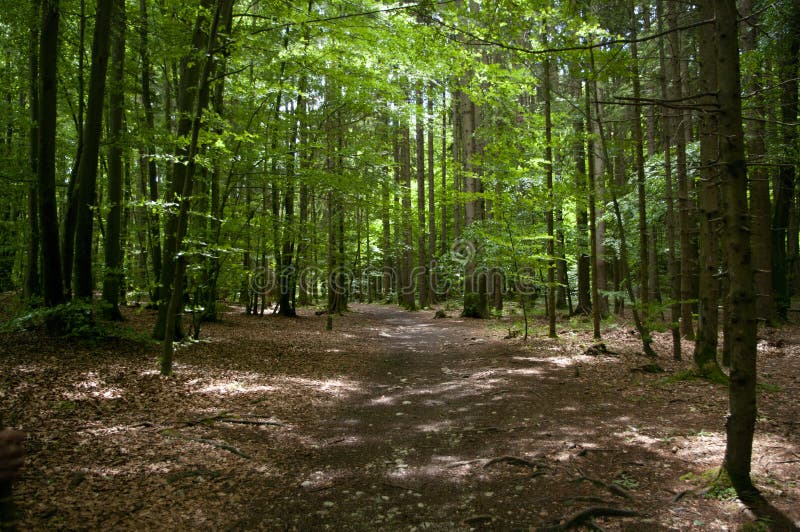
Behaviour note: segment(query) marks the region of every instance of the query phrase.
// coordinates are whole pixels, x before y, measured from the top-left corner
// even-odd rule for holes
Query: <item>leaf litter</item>
[[[576,331],[557,340],[534,337],[526,344],[476,320],[435,319],[434,311],[406,312],[390,306],[356,305],[325,332],[325,318],[306,311],[297,319],[246,316],[232,307],[219,323],[204,325],[200,342],[182,344],[176,354],[175,375],[166,379],[157,373],[158,346],[126,340],[103,342],[60,341],[27,332],[0,335],[0,414],[5,423],[26,432],[26,464],[14,490],[23,529],[186,529],[193,528],[317,530],[533,529],[593,523],[607,530],[683,530],[704,525],[733,530],[750,520],[735,499],[694,496],[693,480],[722,462],[726,389],[683,377],[692,365],[671,360],[668,334],[654,334],[662,373],[630,371],[641,366],[636,340],[624,328],[608,331],[602,340],[615,356],[585,355],[593,342],[588,332]],[[800,518],[799,406],[790,399],[799,393],[800,331],[795,327],[766,331],[759,347],[761,375],[770,384],[762,389],[754,457],[754,479],[773,504],[795,520]],[[145,334],[153,324],[153,311],[126,308],[127,325]]]

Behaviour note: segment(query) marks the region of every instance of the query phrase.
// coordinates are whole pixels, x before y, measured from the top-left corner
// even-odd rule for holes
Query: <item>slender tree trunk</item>
[[[638,45],[636,40],[638,33],[638,22],[635,8],[636,2],[632,1],[631,6],[632,23],[631,40],[633,93],[635,100],[633,119],[633,134],[637,183],[638,215],[639,243],[639,272],[641,311],[643,319],[647,320],[649,313],[649,254],[648,250],[649,240],[647,225],[643,135],[641,123],[641,85],[639,73]]]
[[[428,131],[427,140],[427,156],[428,194],[428,258],[426,266],[427,273],[425,281],[429,288],[428,292],[429,304],[437,303],[438,295],[435,290],[436,283],[434,282],[435,276],[436,235],[436,205],[435,196],[434,141],[435,137],[433,100],[435,95],[434,87],[429,85],[427,104],[427,127]]]
[[[154,132],[155,128],[150,82],[152,73],[151,69],[149,51],[149,21],[147,9],[147,0],[139,0],[140,10],[140,50],[142,105],[145,117],[145,124],[150,136]],[[145,209],[149,243],[149,255],[151,260],[154,283],[150,293],[151,304],[157,305],[160,298],[159,294],[162,260],[161,250],[160,217],[157,209],[150,208]],[[153,206],[157,205],[159,198],[158,185],[159,181],[158,170],[155,158],[155,145],[151,142],[146,142],[141,163],[145,172],[149,195],[148,199]],[[166,108],[165,113],[170,114],[170,109]]]
[[[576,216],[577,272],[577,289],[578,301],[574,312],[588,315],[592,312],[590,274],[591,262],[587,239],[587,235],[589,231],[586,207],[587,189],[586,180],[587,175],[586,166],[585,133],[584,121],[578,120],[573,125],[576,138],[574,153],[576,171],[575,175],[576,197]],[[581,98],[579,81],[577,93],[577,100]]]
[[[303,101],[305,89],[305,77],[300,82],[300,87],[298,99],[293,116],[293,125],[290,129],[289,146],[286,158],[286,183],[284,193],[284,226],[282,248],[281,252],[282,260],[280,272],[280,289],[279,312],[281,316],[296,317],[296,311],[293,303],[295,290],[295,271],[294,256],[295,242],[294,211],[295,189],[295,170],[296,152],[299,123],[299,110],[304,105]]]
[[[547,228],[548,284],[547,312],[548,318],[548,336],[552,338],[557,337],[556,326],[556,310],[555,306],[556,298],[556,268],[555,245],[554,214],[554,198],[553,167],[552,136],[551,97],[551,68],[550,59],[546,57],[543,63],[543,76],[545,127],[545,159],[547,167],[546,173],[547,203],[545,216]]]
[[[212,65],[220,15],[224,10],[226,2],[231,2],[235,0],[217,0],[216,7],[211,23],[211,27],[208,33],[202,68],[197,77],[196,93],[189,99],[191,104],[190,127],[190,138],[188,147],[186,172],[182,180],[182,188],[179,201],[179,211],[176,218],[175,255],[174,270],[172,278],[173,283],[168,303],[164,331],[174,331],[183,296],[183,284],[186,265],[186,259],[181,253],[182,242],[185,237],[194,178],[195,162],[199,146],[199,137],[202,115],[208,103],[209,94],[208,83]],[[163,339],[163,349],[161,361],[161,375],[170,375],[172,371],[173,347],[173,335],[166,333]],[[199,15],[196,30],[202,31],[203,15]]]
[[[27,254],[27,264],[25,276],[24,295],[29,302],[41,296],[40,243],[40,228],[37,179],[38,173],[38,151],[40,130],[38,125],[39,111],[39,64],[38,49],[40,36],[41,12],[41,0],[34,0],[33,4],[29,48],[29,104],[31,124],[29,130],[29,166],[31,179],[28,193],[29,230]]]
[[[413,228],[411,220],[411,173],[410,150],[410,133],[408,124],[402,124],[401,129],[400,154],[400,167],[402,187],[402,202],[403,236],[404,245],[403,252],[404,276],[400,288],[402,296],[402,304],[409,310],[416,310],[415,295],[414,263],[413,250],[414,245],[413,238]]]
[[[447,188],[447,118],[447,89],[444,87],[442,98],[442,123],[441,142],[442,146],[441,157],[441,195],[440,207],[441,215],[440,246],[442,258],[446,256],[448,250],[447,233],[448,235],[447,226],[448,217],[447,203],[448,199]]]
[[[595,339],[601,339],[600,321],[601,317],[601,307],[599,290],[598,267],[599,258],[598,254],[596,212],[596,196],[594,142],[592,135],[587,135],[587,147],[588,161],[587,172],[589,221],[590,243],[590,253],[589,257],[591,274],[591,307],[593,323],[593,334]],[[592,120],[590,86],[589,81],[585,81],[585,112],[587,123],[591,124]]]
[[[182,59],[178,103],[179,118],[177,128],[177,139],[184,139],[193,134],[193,121],[207,106],[209,98],[209,91],[206,83],[200,83],[203,66],[208,61],[200,61],[197,57],[207,49],[208,35],[204,27],[207,22],[204,12],[213,8],[212,0],[203,0],[204,11],[199,14],[194,27],[192,37],[192,52]],[[171,329],[167,329],[168,313],[168,303],[175,289],[182,290],[183,286],[173,285],[174,275],[178,272],[176,261],[179,257],[179,242],[183,235],[178,232],[179,213],[168,212],[165,221],[163,258],[161,270],[159,312],[153,335],[156,339],[175,338],[182,338],[183,332],[179,315],[169,317],[169,321],[175,326]],[[194,165],[190,158],[196,154],[192,154],[190,145],[178,145],[175,149],[176,162],[172,164],[172,175],[165,201],[172,204],[182,204],[181,199],[188,201],[188,194],[184,194],[187,180],[191,183],[188,187],[190,193],[192,188]],[[181,231],[186,232],[185,224]],[[233,0],[217,0],[223,2]],[[165,335],[165,330],[171,333]]]
[[[114,5],[114,0],[98,0],[92,48],[92,60],[86,121],[83,133],[83,148],[78,166],[76,189],[78,203],[75,233],[75,256],[74,260],[75,280],[75,295],[84,300],[91,300],[94,287],[93,268],[93,226],[97,195],[96,186],[98,167],[98,161],[103,114],[107,68],[109,56],[111,18]]]
[[[717,162],[719,156],[718,117],[715,113],[702,113],[700,125],[701,133],[700,148],[701,162],[700,171],[701,181],[699,193],[700,213],[699,235],[700,281],[698,323],[695,343],[694,360],[700,374],[714,381],[727,381],[717,362],[718,336],[718,324],[719,286],[718,273],[720,268],[719,225],[718,221],[722,214],[720,183],[720,174]],[[705,94],[714,94],[717,86],[717,57],[715,27],[710,24],[700,30],[700,66],[702,74],[700,91]],[[702,16],[710,20],[714,18],[714,7],[709,1],[701,4]],[[714,97],[705,98],[703,103],[712,106]]]
[[[652,348],[652,340],[649,329],[636,308],[636,299],[633,289],[628,260],[626,237],[624,226],[616,193],[616,186],[610,187],[614,212],[618,227],[620,241],[619,245],[621,276],[624,280],[632,307],[632,311],[636,328],[640,335],[645,355],[653,357],[655,353]],[[599,103],[599,95],[595,84],[594,89],[595,119],[599,133],[599,138],[602,149],[603,158],[608,162],[609,156]],[[592,72],[595,73],[595,60],[593,50],[590,50],[591,66]]]
[[[462,219],[462,210],[463,210],[459,193],[462,189],[461,184],[461,176],[463,172],[465,160],[462,138],[462,116],[463,114],[462,105],[464,98],[463,92],[460,90],[454,92],[451,99],[452,105],[452,136],[453,140],[452,144],[453,162],[453,202],[454,244],[458,241],[461,235]]]
[[[671,150],[676,128],[675,124],[676,118],[673,110],[665,110],[665,122],[663,132],[663,137],[665,164],[665,182],[666,224],[668,252],[668,274],[670,278],[670,328],[672,335],[672,350],[674,359],[679,361],[682,357],[682,349],[680,329],[680,264],[676,250],[677,243],[676,228],[676,223]],[[665,39],[661,38],[659,42],[659,55],[661,75],[661,94],[664,99],[672,98],[675,84],[675,79],[669,84],[665,48]],[[658,30],[660,34],[663,30],[663,0],[658,0],[657,8]],[[668,12],[675,8],[670,6]]]
[[[121,240],[122,236],[123,183],[122,144],[124,117],[124,75],[126,16],[124,0],[111,0],[114,2],[111,41],[112,70],[109,100],[109,139],[110,145],[108,159],[108,211],[106,227],[105,252],[105,271],[103,289],[103,298],[107,306],[104,310],[107,318],[117,320],[123,319],[119,309],[119,296],[122,288],[123,268]]]
[[[779,75],[781,90],[780,104],[781,112],[781,137],[783,148],[788,155],[779,169],[777,182],[774,192],[774,209],[772,223],[772,283],[777,315],[782,320],[786,321],[791,303],[791,271],[789,266],[790,248],[796,248],[787,237],[789,234],[790,216],[795,199],[797,152],[797,129],[796,124],[798,116],[798,55],[800,51],[800,36],[797,31],[800,8],[790,1],[789,10],[788,39],[781,44],[781,54],[779,66]]]
[[[687,171],[686,146],[687,130],[687,113],[679,112],[676,121],[674,136],[676,156],[676,178],[678,190],[678,207],[680,251],[680,309],[681,313],[680,324],[681,335],[689,339],[694,339],[694,332],[692,316],[692,266],[691,219],[689,209],[689,189]],[[672,81],[671,99],[680,100],[683,96],[684,74],[680,64],[683,58],[680,38],[681,34],[678,30],[678,11],[676,5],[672,5],[667,15],[669,32],[668,37],[670,57],[669,62],[669,76]]]
[[[425,308],[429,306],[429,296],[428,292],[429,284],[427,280],[428,275],[426,225],[426,216],[425,209],[426,205],[425,184],[426,180],[425,163],[425,144],[423,108],[423,96],[421,87],[415,89],[416,117],[415,136],[416,146],[415,150],[416,160],[417,200],[418,228],[418,271],[417,284],[419,291],[419,308]]]

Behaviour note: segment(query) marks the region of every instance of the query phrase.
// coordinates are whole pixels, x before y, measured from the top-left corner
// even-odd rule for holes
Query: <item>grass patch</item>
[[[725,501],[734,500],[737,496],[728,474],[724,469],[718,467],[702,471],[699,476],[691,472],[685,474],[680,477],[680,480],[702,487],[701,491],[703,498]]]
[[[675,374],[661,379],[657,381],[657,384],[662,385],[672,384],[680,382],[684,382],[692,380],[699,378],[697,374],[694,370],[682,370]]]
[[[767,393],[777,393],[782,391],[782,388],[778,385],[770,383],[766,381],[759,381],[756,385],[757,391]]]

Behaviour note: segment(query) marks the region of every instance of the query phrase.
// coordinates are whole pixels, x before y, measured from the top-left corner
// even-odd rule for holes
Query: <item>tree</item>
[[[212,7],[211,0],[203,0],[192,34],[192,47],[190,53],[182,58],[178,103],[179,118],[176,137],[183,139],[194,136],[195,122],[197,122],[197,136],[200,128],[199,120],[208,104],[209,94],[208,87],[202,81],[203,66],[209,63],[210,59],[200,60],[204,51],[210,48],[206,26],[207,18],[204,12]],[[172,209],[167,212],[164,230],[164,249],[158,293],[160,298],[158,302],[159,315],[154,328],[153,336],[158,339],[163,339],[167,336],[182,337],[183,333],[179,318],[175,316],[171,321],[174,325],[174,329],[167,329],[168,314],[167,305],[174,290],[173,283],[176,270],[176,261],[180,258],[179,251],[180,243],[185,235],[185,224],[179,228],[180,213]],[[197,146],[179,144],[176,148],[175,161],[172,165],[172,178],[165,200],[169,204],[185,204],[188,212],[188,201],[192,191],[192,182],[195,165],[192,159],[196,154]],[[171,334],[164,334],[169,330]]]
[[[756,416],[756,329],[755,300],[747,202],[747,178],[742,125],[736,6],[734,0],[707,0],[705,13],[715,15],[716,25],[711,27],[717,35],[716,62],[718,116],[719,170],[724,198],[725,246],[729,271],[729,299],[733,338],[731,344],[731,370],[729,390],[729,413],[726,424],[727,436],[724,464],[739,497],[744,501],[751,501],[759,495],[750,478],[752,447]]]
[[[64,302],[64,287],[62,279],[58,224],[55,190],[55,150],[57,107],[57,76],[59,21],[60,19],[59,0],[42,0],[42,21],[39,46],[39,61],[40,71],[38,89],[39,103],[38,125],[39,129],[37,159],[38,178],[38,207],[43,269],[43,285],[44,301],[47,306],[53,307]]]
[[[110,145],[108,159],[108,209],[105,244],[105,268],[103,288],[103,299],[107,306],[105,312],[108,319],[118,320],[122,318],[119,308],[119,296],[124,287],[123,282],[121,238],[123,201],[123,178],[122,141],[124,117],[124,83],[125,43],[126,21],[124,0],[114,0],[114,22],[111,35],[112,77],[109,99],[109,135]]]
[[[189,117],[190,137],[187,148],[185,172],[182,176],[182,186],[179,198],[179,210],[175,219],[174,263],[172,265],[174,270],[171,277],[172,285],[164,315],[163,342],[163,350],[160,367],[162,375],[170,375],[172,371],[173,345],[173,336],[183,296],[183,284],[186,265],[186,258],[181,253],[182,242],[187,230],[188,216],[198,149],[202,115],[208,103],[209,92],[208,83],[215,49],[220,16],[227,2],[232,2],[235,0],[217,0],[203,56],[202,67],[196,79],[196,94],[190,95],[184,92],[182,103],[193,112]],[[202,42],[203,28],[204,16],[200,14],[196,23],[195,30],[196,42]],[[189,87],[182,87],[188,92]],[[187,67],[189,71],[195,67]],[[159,319],[163,314],[159,313]]]
[[[92,61],[86,119],[82,136],[82,145],[76,177],[75,193],[77,197],[77,214],[75,230],[75,296],[85,300],[91,300],[94,288],[93,267],[93,228],[96,203],[96,186],[100,143],[105,95],[106,75],[109,56],[111,20],[114,0],[97,0],[97,6],[92,51]]]

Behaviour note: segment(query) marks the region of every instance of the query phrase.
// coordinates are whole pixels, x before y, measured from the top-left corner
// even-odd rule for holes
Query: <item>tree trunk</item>
[[[434,141],[435,135],[433,102],[435,94],[433,85],[429,86],[427,104],[427,127],[428,131],[427,142],[427,149],[428,201],[428,258],[426,266],[427,271],[426,282],[429,288],[428,292],[429,304],[437,303],[438,295],[435,290],[436,285],[435,278],[436,233],[436,207],[435,194]]]
[[[114,5],[114,0],[98,0],[92,48],[92,60],[86,120],[83,133],[83,148],[78,166],[76,189],[78,203],[75,233],[75,253],[74,262],[75,284],[75,295],[82,300],[91,300],[94,288],[93,267],[93,226],[97,196],[96,185],[105,93],[106,75],[109,56],[111,17]]]
[[[418,272],[417,283],[419,291],[419,308],[425,308],[429,306],[428,279],[426,224],[426,204],[425,185],[426,181],[425,162],[425,144],[423,106],[423,96],[421,87],[417,87],[415,91],[416,115],[415,137],[416,145],[415,149],[416,161],[418,236]]]
[[[797,128],[795,124],[798,117],[798,55],[800,51],[800,36],[797,31],[798,9],[796,5],[790,2],[786,5],[792,10],[788,14],[787,39],[780,44],[781,54],[779,61],[779,75],[781,90],[780,106],[781,110],[781,133],[783,148],[789,156],[783,161],[778,171],[777,184],[774,191],[774,208],[772,224],[772,283],[777,315],[784,322],[788,317],[788,310],[791,305],[791,291],[789,259],[789,248],[793,246],[787,240],[791,211],[794,203],[797,157]]]
[[[714,113],[702,113],[700,125],[701,136],[700,143],[701,164],[700,169],[701,182],[699,191],[700,223],[699,241],[700,281],[698,323],[694,354],[694,361],[700,374],[713,381],[726,382],[726,378],[719,366],[717,359],[718,339],[719,271],[720,267],[719,228],[718,221],[722,214],[720,183],[720,174],[716,162],[719,156],[718,147],[718,116]],[[717,57],[715,29],[714,25],[706,25],[700,31],[700,92],[706,94],[713,94],[717,86]],[[709,20],[714,18],[714,6],[707,2],[701,5],[702,16]],[[701,103],[712,106],[712,97],[702,99]]]
[[[628,296],[631,302],[632,311],[636,328],[640,335],[645,355],[653,357],[655,353],[652,348],[652,340],[649,329],[637,310],[635,295],[633,289],[628,260],[627,251],[626,235],[619,205],[617,198],[615,186],[610,186],[614,212],[618,227],[619,234],[620,272],[627,288]],[[599,94],[596,84],[594,88],[595,119],[602,150],[602,158],[609,162],[609,155],[599,102]],[[596,72],[594,52],[590,49],[590,57],[592,73]]]
[[[56,206],[55,169],[55,151],[57,106],[57,74],[59,21],[60,15],[59,0],[42,0],[42,23],[40,35],[39,52],[40,75],[38,84],[39,102],[39,111],[38,118],[39,132],[37,158],[38,164],[38,205],[42,258],[43,292],[45,305],[52,307],[65,302],[59,243],[58,218]]]
[[[641,121],[641,107],[640,103],[641,91],[641,84],[640,80],[637,37],[638,33],[638,21],[636,15],[635,0],[631,4],[632,27],[631,36],[632,71],[633,93],[635,104],[633,110],[633,134],[637,183],[639,246],[639,268],[640,298],[642,318],[646,321],[649,315],[649,298],[650,294],[649,281],[649,255],[648,251],[649,239],[647,222],[643,135]]]
[[[109,99],[109,140],[110,144],[108,156],[108,211],[106,227],[105,252],[105,272],[103,288],[103,299],[107,306],[103,311],[108,319],[120,320],[122,316],[119,309],[119,297],[123,278],[123,268],[121,240],[123,199],[123,186],[122,141],[124,118],[124,72],[126,17],[124,0],[112,0],[114,4],[113,13],[113,26],[111,34],[111,47],[112,69]]]
[[[197,56],[203,53],[208,43],[208,35],[204,26],[207,22],[204,12],[211,9],[213,5],[212,0],[203,0],[204,10],[199,14],[194,26],[192,37],[192,52],[182,59],[180,82],[178,93],[178,112],[177,139],[185,139],[192,134],[194,117],[208,106],[209,90],[205,83],[201,84],[202,65],[207,62],[198,60]],[[173,277],[177,271],[176,266],[179,248],[178,214],[168,211],[164,226],[164,244],[161,270],[159,311],[153,334],[156,339],[181,338],[183,334],[180,317],[175,315],[169,319],[174,325],[173,329],[166,329],[168,318],[167,303],[173,292]],[[165,199],[168,204],[179,204],[182,197],[188,200],[188,195],[183,194],[187,180],[192,182],[194,166],[190,159],[191,146],[179,145],[175,149],[175,161],[172,165],[172,177]],[[165,335],[166,330],[170,330],[170,335]],[[233,0],[217,0],[223,2]],[[191,183],[189,187],[190,193],[192,188]],[[179,289],[183,287],[174,286]]]
[[[771,246],[772,234],[770,226],[771,205],[769,175],[767,167],[761,164],[765,162],[766,152],[764,123],[760,120],[754,120],[747,123],[746,138],[748,163],[752,165],[748,168],[748,180],[750,188],[751,242],[755,284],[757,315],[760,320],[769,325],[775,321],[775,304],[773,296],[772,277]],[[741,4],[741,15],[744,20],[741,24],[741,45],[743,54],[748,55],[756,53],[757,47],[756,42],[759,14],[753,12],[753,0],[744,0]],[[744,79],[745,91],[756,94],[761,92],[763,71],[762,67],[758,67]],[[758,98],[753,103],[754,109],[753,115],[758,118],[767,116],[763,98]]]
[[[676,157],[676,177],[678,192],[678,205],[680,258],[680,329],[682,336],[693,340],[694,335],[691,300],[693,296],[691,279],[692,275],[692,250],[689,205],[689,189],[687,171],[686,148],[687,127],[686,120],[688,113],[679,112],[676,122],[674,134]],[[681,66],[682,55],[680,33],[677,29],[678,25],[678,11],[676,5],[672,5],[667,15],[669,32],[668,37],[670,57],[669,66],[669,76],[672,81],[671,99],[680,100],[683,96],[683,70]]]
[[[447,237],[448,233],[447,228],[448,214],[447,205],[448,200],[447,187],[447,118],[448,114],[447,109],[447,90],[445,87],[442,92],[442,123],[441,142],[442,146],[441,159],[441,198],[440,202],[441,220],[440,241],[441,256],[445,257],[448,251]]]
[[[144,149],[141,153],[142,158],[140,162],[146,175],[146,181],[149,194],[148,200],[153,207],[145,209],[148,237],[149,251],[154,281],[150,291],[151,305],[157,305],[160,298],[159,294],[162,259],[161,250],[160,217],[157,209],[153,208],[159,202],[158,181],[159,183],[158,169],[155,158],[155,145],[151,142],[146,142]],[[142,105],[145,117],[145,124],[151,135],[155,129],[150,80],[152,74],[149,53],[149,26],[147,8],[147,0],[140,0],[140,48]],[[165,113],[169,114],[170,110],[165,108]]]
[[[402,193],[403,245],[404,276],[401,283],[400,290],[402,305],[409,310],[416,310],[415,295],[414,262],[413,250],[414,246],[413,237],[413,228],[411,220],[411,173],[410,150],[410,133],[408,124],[401,124],[400,156],[400,166]]]
[[[741,113],[739,61],[737,30],[737,14],[734,0],[712,0],[716,11],[716,30],[718,49],[719,161],[724,201],[725,238],[724,243],[727,254],[730,285],[729,298],[732,339],[731,346],[731,366],[729,396],[729,414],[726,425],[727,437],[724,465],[739,496],[745,503],[758,495],[750,477],[753,438],[756,419],[756,317],[747,202],[747,183]]]
[[[288,317],[295,317],[294,297],[296,280],[294,260],[295,238],[294,216],[296,148],[299,124],[299,111],[303,103],[303,95],[305,91],[304,77],[300,82],[300,87],[297,104],[293,113],[293,124],[291,128],[286,159],[286,181],[284,193],[284,226],[281,256],[279,314]]]
[[[190,135],[186,163],[186,171],[182,178],[182,187],[179,199],[179,211],[175,220],[176,231],[175,236],[173,282],[167,307],[164,331],[169,332],[175,330],[177,319],[183,299],[183,284],[186,265],[186,259],[181,253],[182,244],[187,228],[189,210],[194,178],[195,162],[198,150],[202,115],[208,103],[209,95],[208,82],[213,61],[220,14],[225,10],[225,4],[235,0],[217,0],[216,8],[206,40],[204,51],[204,59],[201,63],[201,69],[196,78],[196,91],[184,101],[192,112],[189,116],[190,124]],[[163,349],[161,361],[161,375],[170,375],[172,371],[173,347],[173,335],[166,333],[163,339]],[[201,13],[196,24],[196,31],[202,32],[203,17]]]
[[[553,164],[552,139],[551,94],[551,69],[549,57],[544,59],[543,66],[543,76],[545,128],[545,151],[547,200],[545,216],[547,228],[548,292],[547,305],[548,327],[548,336],[552,338],[557,337],[556,326],[556,310],[555,306],[556,298],[556,268],[555,245],[554,214]]]
[[[586,136],[588,160],[587,172],[589,221],[590,243],[590,253],[589,257],[591,274],[591,307],[593,323],[593,334],[595,339],[601,339],[600,321],[601,317],[601,305],[600,301],[598,272],[599,268],[597,225],[595,172],[594,141],[591,135]],[[592,124],[591,97],[590,84],[588,79],[585,83],[585,115],[588,123]]]
[[[671,150],[675,133],[677,120],[673,110],[665,110],[665,122],[663,132],[665,171],[666,226],[668,251],[668,273],[670,280],[670,328],[672,335],[672,350],[674,359],[679,361],[682,357],[682,349],[680,329],[680,263],[676,249],[677,242],[676,223]],[[665,39],[661,38],[659,42],[659,55],[661,75],[661,94],[664,99],[674,98],[675,79],[669,84],[665,48]],[[658,29],[660,34],[663,30],[663,0],[658,0],[657,7]],[[667,19],[674,8],[671,4],[667,12]]]
[[[40,130],[38,125],[39,111],[39,64],[38,49],[40,36],[41,0],[34,0],[29,45],[29,104],[30,114],[29,143],[29,166],[31,179],[28,192],[29,229],[24,291],[24,295],[29,304],[33,299],[41,297],[41,271],[39,267],[40,257],[40,234],[37,179],[38,173],[38,151]]]

